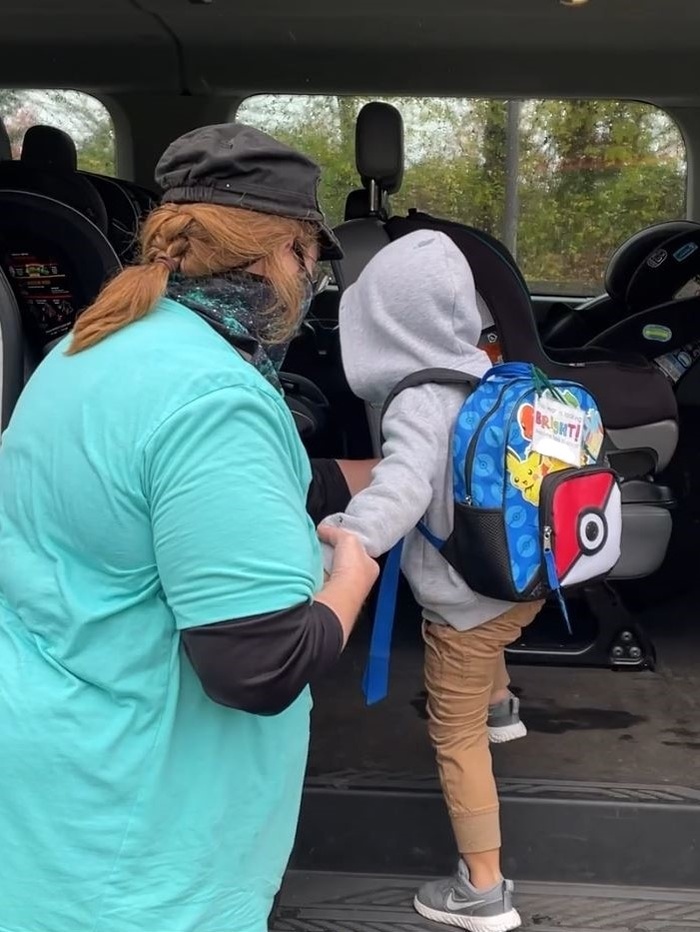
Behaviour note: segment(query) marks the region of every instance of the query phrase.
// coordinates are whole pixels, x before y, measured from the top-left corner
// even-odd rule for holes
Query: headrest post
[[[380,207],[380,189],[375,179],[369,179],[368,189],[369,203],[369,211],[370,215],[378,214]]]

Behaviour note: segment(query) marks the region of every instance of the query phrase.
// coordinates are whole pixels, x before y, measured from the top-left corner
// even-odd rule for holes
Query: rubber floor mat
[[[524,883],[517,886],[517,904],[526,932],[700,932],[700,891],[613,887],[571,886]],[[271,926],[271,932],[436,932],[447,927],[427,922],[413,911],[411,902],[420,880],[405,877],[291,872],[285,882],[277,915]]]

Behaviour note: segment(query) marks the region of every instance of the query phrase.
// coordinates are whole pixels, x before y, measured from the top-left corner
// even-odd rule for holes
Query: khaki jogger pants
[[[460,854],[488,851],[500,848],[501,842],[498,799],[488,739],[487,722],[489,699],[493,692],[506,687],[509,681],[505,666],[504,649],[518,639],[522,629],[533,621],[544,603],[520,603],[498,617],[468,631],[459,631],[447,625],[424,622],[423,633],[425,644],[425,680],[428,697],[429,734],[435,749],[440,779]]]

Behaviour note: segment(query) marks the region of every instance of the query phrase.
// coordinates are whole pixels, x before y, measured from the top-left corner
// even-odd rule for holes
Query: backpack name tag
[[[585,412],[581,409],[560,402],[546,394],[539,394],[535,400],[533,418],[532,451],[577,467],[581,467],[583,442]]]

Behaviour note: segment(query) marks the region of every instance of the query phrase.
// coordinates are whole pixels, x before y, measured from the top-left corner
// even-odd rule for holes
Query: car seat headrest
[[[612,298],[624,302],[632,277],[640,264],[668,238],[681,233],[692,233],[700,230],[700,225],[691,221],[680,220],[655,224],[635,234],[623,243],[615,252],[609,262],[605,277],[605,290]]]
[[[8,132],[2,120],[0,118],[0,160],[8,160],[12,158],[11,144]]]
[[[350,192],[346,199],[344,215],[344,220],[348,221],[368,216],[369,211],[369,205],[368,192],[364,187]]]
[[[379,203],[375,203],[373,211],[370,196],[370,192],[365,188],[361,188],[350,192],[346,199],[344,215],[344,221],[350,221],[362,218],[373,217],[380,220],[388,220],[389,210],[387,198],[379,199]]]
[[[34,166],[48,168],[54,171],[69,173],[77,171],[77,152],[75,144],[69,135],[60,129],[45,125],[31,126],[26,132],[23,141],[21,155],[21,161]]]
[[[697,280],[700,275],[700,223],[691,231],[680,232],[668,238],[642,258],[631,276],[625,296],[625,304],[632,312],[664,304],[684,295],[687,284],[692,286],[688,297],[697,294]]]
[[[83,214],[62,202],[42,194],[11,190],[0,191],[0,240],[3,244],[0,266],[10,283],[20,310],[25,338],[34,355],[41,357],[49,345],[73,326],[76,314],[93,301],[105,282],[120,269],[119,260],[104,235]]]
[[[404,164],[404,145],[403,122],[400,112],[391,105],[379,102],[370,102],[361,109],[356,122],[356,141],[355,145],[357,170],[366,189],[373,181],[383,194],[394,194],[400,189],[403,178]]]

